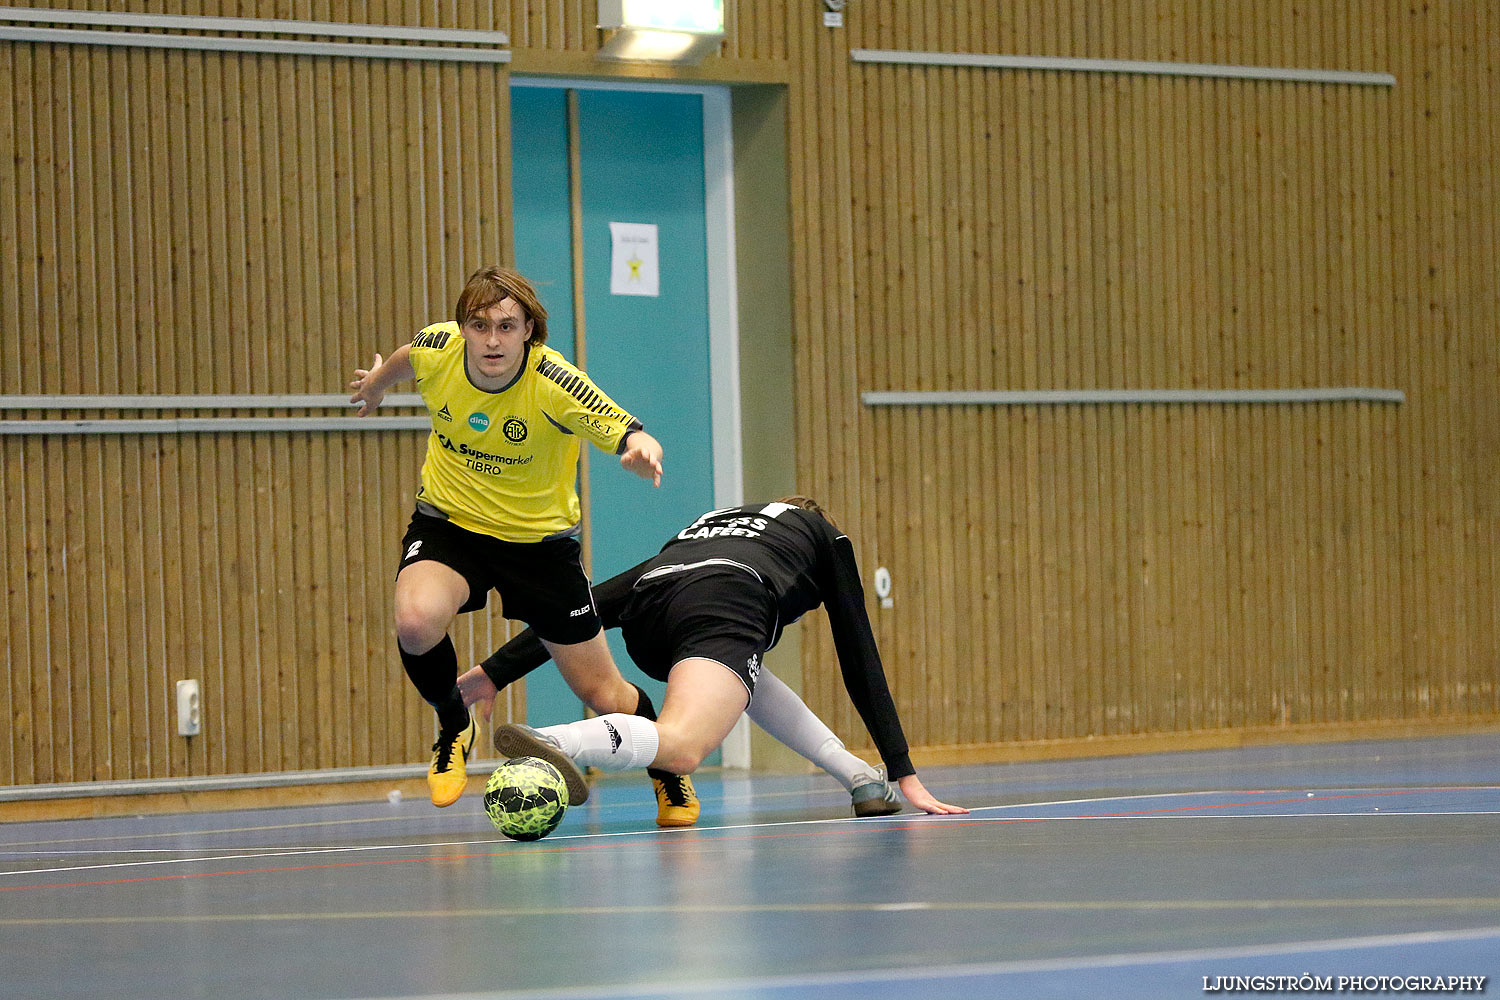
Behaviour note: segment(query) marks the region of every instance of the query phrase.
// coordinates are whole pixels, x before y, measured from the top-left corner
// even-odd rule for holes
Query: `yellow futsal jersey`
[[[504,388],[491,391],[476,388],[467,377],[465,342],[455,321],[426,326],[412,341],[410,361],[433,425],[422,470],[418,501],[463,528],[509,541],[533,542],[574,530],[581,516],[575,485],[581,435],[608,452],[620,451],[625,434],[641,426],[556,351],[529,343],[518,376]]]

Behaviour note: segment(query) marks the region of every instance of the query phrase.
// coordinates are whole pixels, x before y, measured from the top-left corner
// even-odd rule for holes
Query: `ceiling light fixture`
[[[599,0],[599,28],[612,32],[598,51],[599,59],[622,61],[647,61],[694,65],[719,48],[724,36],[724,0]]]

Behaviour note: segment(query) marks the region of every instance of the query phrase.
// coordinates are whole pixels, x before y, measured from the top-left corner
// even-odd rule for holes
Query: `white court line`
[[[341,846],[322,848],[302,848],[257,854],[235,854],[193,858],[183,858],[131,861],[89,865],[30,869],[0,872],[0,877],[48,874],[168,865],[178,865],[217,861],[248,860],[283,857],[313,856],[332,853],[347,853],[459,846],[467,846],[474,843],[494,843],[494,841],[477,842],[394,845]]]
[[[1232,819],[1264,819],[1297,820],[1329,818],[1379,818],[1405,816],[1427,817],[1500,815],[1500,810],[1405,811],[1401,810],[1377,811],[1310,812],[1292,813],[1215,813],[1083,816],[1007,817],[972,817],[971,822],[996,823],[1090,821],[1097,822],[1136,821],[1178,821]],[[905,817],[890,817],[897,820]]]
[[[440,847],[491,846],[507,842],[498,837],[493,839],[451,842],[294,848],[287,849],[267,848],[268,853],[254,854],[245,853],[204,857],[117,862],[93,865],[31,869],[0,873],[0,877],[37,874],[53,874],[69,872],[228,860],[239,860],[346,852],[418,850]],[[605,833],[555,835],[547,838],[550,843],[627,838],[685,836],[693,833],[728,832],[806,825],[870,824],[871,820],[860,820],[850,817],[669,829],[654,829]],[[1019,803],[977,808],[971,812],[989,809],[1038,808],[1054,805],[1076,804],[1085,802],[1147,799],[1188,795],[1239,794],[1263,794],[1258,792],[1193,792],[1189,793],[1162,793],[1143,796],[1122,796],[1099,799],[1064,800],[1053,803]],[[899,820],[920,821],[929,818],[925,813],[905,816],[883,817],[882,821]],[[16,856],[55,857],[58,853],[43,850],[26,854],[15,852]],[[101,849],[90,853],[123,853],[119,851]]]
[[[87,856],[127,854],[180,854],[197,850],[211,850],[207,848],[190,848],[177,847],[152,849],[132,848],[102,848],[87,850],[42,850],[20,851],[0,851],[0,857],[18,857],[29,858],[75,856]],[[285,845],[262,848],[267,851],[286,850]],[[247,851],[257,849],[252,847],[240,848]]]
[[[629,997],[738,995],[757,990],[966,978],[1046,972],[1068,972],[1090,969],[1210,961],[1395,947],[1405,947],[1500,938],[1500,926],[1453,931],[1438,931],[1177,951],[1111,954],[1070,958],[865,970],[854,972],[776,976],[741,979],[705,980],[689,983],[621,984],[589,989],[552,989],[474,993],[409,995],[365,1000],[509,1000],[525,997],[541,1000],[612,1000]]]
[[[0,842],[0,854],[6,848],[88,843],[116,843],[121,841],[197,837],[381,823],[430,821],[430,813],[402,816],[363,817],[284,824],[268,824],[240,827],[176,830],[32,841]],[[1076,804],[1121,801],[1143,801],[1160,798],[1223,795],[1300,794],[1312,791],[1319,793],[1359,791],[1475,791],[1500,790],[1500,785],[1449,785],[1445,786],[1374,786],[1364,789],[1320,789],[1300,788],[1192,790],[1014,803],[973,808],[971,812],[1010,809],[1039,808]],[[789,791],[725,796],[716,801],[740,803],[821,794],[815,791]],[[601,803],[600,812],[638,808],[638,803]],[[444,818],[483,818],[482,809],[450,815]],[[823,822],[853,819],[847,816],[814,821],[786,821],[772,825],[800,822]],[[90,853],[127,853],[126,849],[101,848]],[[922,819],[922,814],[911,813],[901,817],[884,817],[888,819]],[[32,856],[54,856],[61,852],[37,850]],[[739,827],[696,827],[701,831]]]
[[[1374,816],[1373,812],[1257,813],[1216,813],[1091,816],[1046,816],[1018,818],[971,816],[981,809],[1005,807],[977,807],[971,811],[970,822],[1020,822],[1035,821],[1211,819],[1293,819]],[[0,857],[36,858],[45,857],[183,853],[191,848],[127,849],[101,848],[90,850],[0,851]],[[401,845],[368,845],[295,848],[312,852],[327,852],[448,846],[467,846],[505,842],[493,840]],[[1500,815],[1500,810],[1446,810],[1405,811],[1389,810],[1381,816],[1469,816]],[[634,831],[606,834],[563,835],[550,840],[584,839],[654,834],[669,835],[680,831]],[[265,847],[265,855],[246,854],[225,857],[245,858],[283,856],[288,849],[284,847]],[[881,817],[883,821],[925,821],[927,816],[914,815]],[[752,829],[756,826],[698,827],[699,832]],[[815,823],[836,822],[831,820],[763,824],[768,827],[792,825],[799,822]],[[184,858],[172,860],[189,861],[214,860],[212,858]]]
[[[804,824],[871,822],[850,817],[837,817],[812,820],[788,820],[771,823],[631,831],[602,834],[565,834],[548,837],[549,841],[655,835],[667,836],[686,833],[752,829]],[[1279,790],[1271,791],[1223,790],[1161,793],[1007,804],[976,808],[970,811],[1034,808],[1092,802],[1130,801],[1156,798],[1213,795],[1288,794]],[[167,837],[273,831],[340,825],[338,820],[324,820],[303,824],[288,824],[203,831],[164,831],[158,836]],[[77,838],[59,841],[41,841],[0,844],[0,848],[66,843],[85,843],[93,841],[134,840],[149,838],[159,834],[130,834],[117,837]],[[432,844],[380,845],[394,849],[402,847],[455,846],[500,842],[487,840]],[[41,857],[56,856],[63,852],[44,850],[29,852],[0,851],[7,855]],[[107,854],[130,853],[129,849],[100,848],[92,851],[79,851],[78,854]],[[913,813],[903,817],[886,817],[882,819],[923,819],[926,814]],[[367,817],[348,821],[352,823],[371,822]],[[193,848],[164,848],[159,851],[189,850]],[[368,845],[349,848],[349,850],[370,849]],[[268,847],[264,850],[284,850],[288,848]],[[316,850],[339,850],[338,846]]]
[[[164,830],[146,833],[126,833],[86,837],[8,842],[0,841],[0,848],[5,848],[101,842],[108,843],[132,840],[174,838],[303,829],[376,823],[429,822],[435,817],[430,811],[398,816],[394,815],[311,821],[296,823],[180,830]],[[702,798],[706,802],[740,803],[759,802],[781,798],[823,798],[844,801],[845,791],[810,789],[778,792],[755,792]],[[603,813],[641,810],[641,803],[618,801],[589,807]],[[448,820],[467,818],[482,820],[486,817],[483,809],[477,805],[468,811],[458,813],[451,809],[441,818]],[[379,808],[381,803],[373,801],[358,803],[347,803],[343,805]],[[69,823],[73,820],[43,820],[36,823]],[[318,805],[305,808],[327,809],[329,805]],[[121,853],[100,849],[97,853]],[[412,804],[420,804],[420,800],[412,799]]]
[[[280,849],[266,848],[264,853],[241,853],[203,857],[142,860],[9,871],[0,871],[0,878],[20,876],[222,861],[384,851],[420,851],[438,848],[495,847],[508,842],[498,837],[478,840],[400,844],[337,846]],[[804,826],[868,826],[874,823],[940,823],[966,820],[964,816],[944,817],[913,813],[871,820],[847,817],[670,829],[650,829],[601,833],[557,835],[547,838],[549,844],[632,838],[666,838],[718,832],[736,832]],[[967,822],[1015,822],[1004,817],[973,816],[979,812],[1041,808],[1079,804],[1215,796],[1274,795],[1296,794],[1301,790],[1236,790],[1232,789],[1060,800],[1038,803],[1013,803],[972,809]],[[1309,813],[1265,813],[1231,814],[1197,812],[1189,814],[1154,813],[1145,815],[1023,817],[1025,821],[1039,822],[1226,818],[1233,819],[1302,819],[1346,816],[1373,817],[1375,812]],[[1461,815],[1492,815],[1500,811],[1467,810],[1448,812],[1387,811],[1380,816]],[[1443,788],[1379,789],[1383,792],[1484,790],[1500,786],[1476,786],[1472,788]],[[37,851],[31,857],[56,857],[56,852]],[[121,853],[110,851],[89,853]]]

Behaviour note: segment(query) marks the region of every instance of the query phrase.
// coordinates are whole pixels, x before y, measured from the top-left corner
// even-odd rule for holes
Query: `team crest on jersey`
[[[515,444],[519,444],[525,441],[528,431],[525,421],[521,418],[516,416],[510,416],[502,423],[502,431],[507,440]]]
[[[437,413],[436,416],[446,421],[451,422],[453,418],[446,403]]]
[[[473,412],[468,418],[468,424],[474,431],[482,433],[488,429],[490,425],[490,418],[482,412]]]

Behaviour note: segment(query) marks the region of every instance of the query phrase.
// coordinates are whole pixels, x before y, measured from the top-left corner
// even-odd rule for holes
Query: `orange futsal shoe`
[[[657,826],[665,828],[693,826],[699,818],[701,806],[690,777],[677,775],[657,768],[648,768],[648,774],[652,780],[658,804]]]
[[[466,728],[454,734],[441,734],[433,746],[434,756],[427,776],[431,800],[435,806],[445,807],[456,802],[465,790],[467,779],[466,765],[478,731],[472,717]]]

